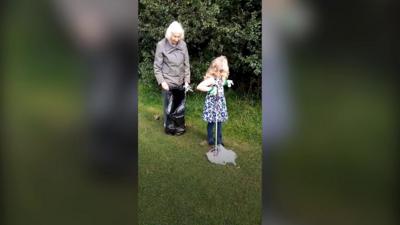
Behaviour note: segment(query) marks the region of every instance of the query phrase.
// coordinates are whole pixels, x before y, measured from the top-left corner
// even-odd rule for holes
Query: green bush
[[[212,59],[220,55],[224,55],[228,57],[231,77],[235,82],[235,89],[241,92],[252,92],[257,94],[261,94],[261,1],[251,0],[245,1],[241,0],[187,1],[145,0],[141,0],[139,4],[139,14],[140,24],[139,28],[140,36],[140,75],[143,82],[149,85],[156,82],[153,74],[152,67],[156,43],[163,38],[166,30],[170,23],[175,20],[179,21],[183,26],[185,30],[185,40],[187,44],[190,57],[191,67],[192,83],[197,83],[201,81],[208,66]]]

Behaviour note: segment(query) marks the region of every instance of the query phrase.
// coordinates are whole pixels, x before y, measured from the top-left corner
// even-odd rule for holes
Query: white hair
[[[181,24],[179,22],[175,21],[173,22],[172,22],[169,26],[166,31],[165,36],[168,39],[170,39],[173,33],[177,33],[181,34],[181,40],[184,40],[184,31]]]

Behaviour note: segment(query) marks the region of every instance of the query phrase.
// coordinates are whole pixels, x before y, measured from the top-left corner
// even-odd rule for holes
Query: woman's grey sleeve
[[[184,51],[185,59],[184,59],[185,75],[184,73],[185,77],[185,82],[190,83],[190,67],[189,56],[187,46],[185,46]]]
[[[157,44],[157,46],[155,54],[153,69],[154,67],[154,74],[159,85],[163,82],[164,82],[164,80],[162,72],[163,57],[162,54],[162,46],[159,44]]]

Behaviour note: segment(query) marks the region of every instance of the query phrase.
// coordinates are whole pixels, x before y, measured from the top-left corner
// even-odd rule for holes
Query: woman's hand
[[[165,81],[161,83],[162,88],[167,91],[169,91],[169,87],[167,83]]]
[[[192,93],[193,91],[190,85],[186,82],[185,82],[184,86],[185,92],[191,91]]]

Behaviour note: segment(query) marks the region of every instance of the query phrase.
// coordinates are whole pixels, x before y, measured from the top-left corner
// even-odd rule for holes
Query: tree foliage
[[[208,66],[212,59],[220,55],[224,55],[228,57],[230,69],[230,76],[235,82],[236,89],[243,91],[248,91],[250,90],[260,92],[261,84],[261,1],[257,0],[210,0],[206,1],[170,0],[141,0],[139,4],[140,56],[140,62],[139,71],[143,82],[148,84],[155,83],[152,70],[152,65],[154,58],[154,54],[156,43],[164,37],[166,29],[172,21],[176,20],[183,24],[185,32],[185,40],[187,44],[190,57],[192,81],[196,83],[201,81]]]

